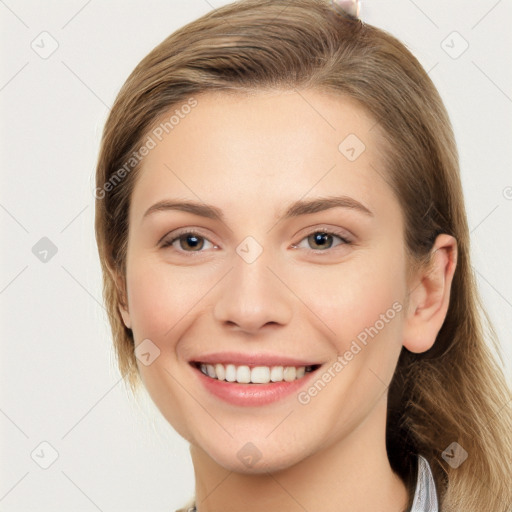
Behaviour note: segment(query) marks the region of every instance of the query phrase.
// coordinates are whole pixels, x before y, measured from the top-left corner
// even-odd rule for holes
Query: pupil
[[[187,235],[184,237],[188,246],[194,249],[201,249],[204,243],[201,238],[195,235]],[[184,248],[183,245],[182,243],[182,248]]]
[[[327,248],[331,247],[332,243],[332,240],[331,235],[328,234],[323,232],[319,232],[311,235],[310,234],[310,238],[313,239],[309,241],[312,241],[314,245],[319,245],[321,249],[322,248]]]

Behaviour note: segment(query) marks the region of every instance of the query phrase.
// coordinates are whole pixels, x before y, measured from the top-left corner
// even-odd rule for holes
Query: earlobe
[[[127,300],[127,295],[126,291],[125,282],[122,276],[116,271],[110,269],[110,273],[116,285],[118,292],[119,300],[118,309],[122,317],[123,322],[128,329],[131,329],[131,317],[128,309]]]
[[[126,306],[119,304],[118,308],[122,317],[123,321],[125,325],[128,329],[131,329],[131,318],[128,310]]]
[[[405,318],[403,344],[410,352],[419,353],[427,351],[434,345],[437,335],[443,324],[448,310],[450,299],[450,292],[457,261],[457,242],[453,236],[442,234],[437,237],[431,252],[431,262],[428,268],[419,270],[410,290],[409,303]]]

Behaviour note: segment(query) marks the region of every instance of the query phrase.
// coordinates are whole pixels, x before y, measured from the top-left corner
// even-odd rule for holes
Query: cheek
[[[132,322],[132,328],[135,334],[136,341],[140,341],[143,337],[153,339],[161,336],[163,332],[172,326],[174,318],[167,316],[169,311],[173,310],[172,305],[168,303],[172,298],[168,284],[161,276],[156,276],[152,269],[134,266],[127,276],[128,286],[128,304]]]
[[[177,269],[171,269],[168,265],[147,261],[141,259],[134,262],[128,270],[128,301],[133,328],[137,340],[144,338],[150,338],[171,340],[176,338],[175,332],[179,330],[180,320],[186,320],[186,316],[200,301],[205,294],[208,288],[207,284],[196,271]]]
[[[361,334],[362,339],[367,329],[375,325],[379,331],[390,331],[391,323],[400,324],[398,312],[402,309],[405,286],[404,276],[399,262],[386,264],[387,260],[383,258],[374,263],[365,261],[353,259],[349,264],[330,268],[327,272],[327,267],[311,267],[302,274],[298,294],[318,317],[328,326],[331,339],[335,339],[339,350],[346,350],[346,344]]]
[[[342,431],[348,431],[370,412],[385,391],[394,373],[402,345],[403,308],[402,304],[405,284],[401,266],[398,261],[383,257],[374,264],[362,258],[326,271],[326,267],[312,267],[301,275],[301,286],[297,292],[314,314],[309,317],[320,327],[332,350],[333,358],[323,373],[316,377],[327,385],[315,380],[302,398],[305,402],[311,400],[315,415],[323,417],[326,423],[337,425]],[[317,390],[321,390],[321,400],[314,397],[320,394]],[[334,405],[326,408],[325,403]]]
[[[159,264],[144,258],[137,259],[133,258],[127,270],[128,292],[128,302],[136,346],[146,339],[151,340],[159,349],[159,354],[150,365],[146,365],[136,360],[139,373],[145,388],[163,415],[186,440],[190,437],[186,419],[188,415],[186,395],[179,383],[183,381],[183,368],[176,364],[179,340],[187,328],[187,314],[193,312],[205,292],[199,285],[201,280],[193,278],[192,273],[178,269],[172,269],[167,265]]]
[[[370,409],[392,379],[402,346],[403,312],[403,299],[406,288],[403,261],[400,253],[393,252],[391,248],[383,250],[363,252],[336,267],[310,267],[301,277],[301,287],[298,292],[310,308],[322,321],[323,331],[333,353],[332,374],[334,383],[323,397],[333,403],[344,403],[346,415],[341,419],[336,416],[332,418],[333,423],[357,417]],[[361,404],[368,404],[364,412],[361,408]]]

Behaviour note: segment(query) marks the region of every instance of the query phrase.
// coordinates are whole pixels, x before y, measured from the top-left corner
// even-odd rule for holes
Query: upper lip
[[[201,355],[190,360],[191,363],[202,363],[215,365],[216,363],[227,364],[254,366],[293,366],[297,367],[306,366],[313,366],[322,364],[314,361],[289,357],[281,355],[260,353],[256,354],[245,354],[237,352],[218,352],[214,353]]]

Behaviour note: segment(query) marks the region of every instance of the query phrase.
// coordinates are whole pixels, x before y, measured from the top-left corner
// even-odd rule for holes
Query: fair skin
[[[126,326],[133,330],[136,346],[148,338],[161,352],[151,365],[138,364],[140,376],[153,401],[176,431],[190,442],[196,480],[196,504],[199,512],[314,511],[333,512],[404,511],[408,496],[403,482],[390,468],[385,446],[387,391],[402,347],[418,353],[430,349],[445,318],[456,261],[456,240],[441,234],[434,244],[432,269],[417,272],[408,283],[401,209],[389,185],[383,180],[379,133],[374,121],[352,100],[317,91],[286,91],[231,95],[209,93],[197,96],[198,104],[145,158],[131,200],[126,278],[128,302],[119,308]],[[218,351],[289,356],[320,363],[308,385],[269,405],[245,406],[228,403],[200,385],[198,371],[189,362]],[[395,305],[403,306],[308,404],[300,403],[297,396],[325,373],[360,334]],[[282,216],[292,202],[347,195],[372,213],[340,206],[287,218]],[[223,221],[173,209],[144,213],[158,201],[196,201],[222,210]],[[367,148],[352,162],[337,148],[348,134],[355,134]],[[235,249],[248,236],[252,236],[263,250],[250,264]],[[194,249],[185,235],[166,248],[159,241],[171,241],[181,227],[199,232],[200,249]],[[244,464],[237,454],[248,442],[255,446],[260,458],[252,465]],[[319,240],[309,234],[335,231],[332,236]]]

